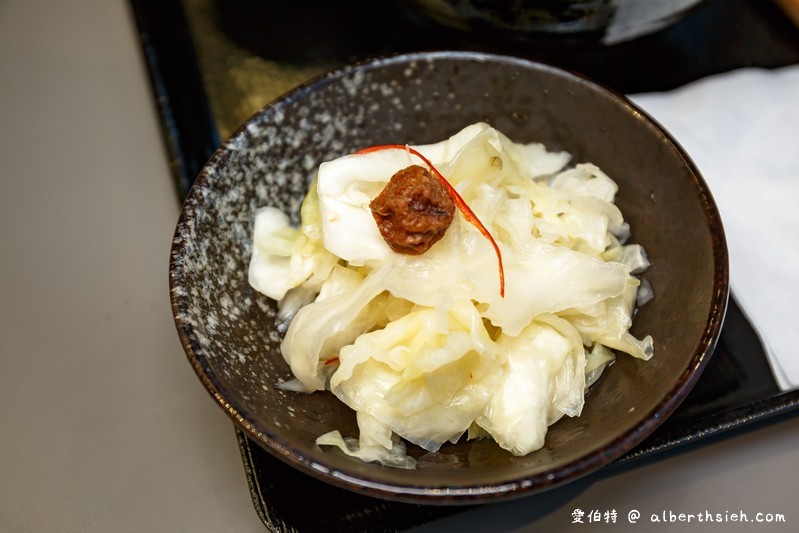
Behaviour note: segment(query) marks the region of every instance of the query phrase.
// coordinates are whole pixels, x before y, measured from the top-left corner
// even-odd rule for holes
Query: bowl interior
[[[177,227],[171,265],[171,289],[176,322],[190,361],[210,393],[252,438],[284,460],[326,481],[375,496],[430,503],[487,500],[543,489],[587,473],[627,451],[649,434],[678,404],[698,376],[712,350],[720,328],[727,297],[727,259],[721,223],[709,192],[692,164],[664,131],[620,97],[580,77],[546,66],[510,58],[466,53],[431,53],[390,58],[334,72],[285,96],[252,118],[211,159],[188,196]],[[247,284],[253,214],[259,206],[277,205],[297,219],[301,201],[319,163],[366,146],[389,143],[426,143],[440,141],[477,120],[488,122],[517,142],[543,141],[549,149],[569,150],[575,162],[594,162],[619,184],[618,204],[632,228],[632,240],[644,245],[653,264],[644,276],[652,285],[656,298],[638,311],[632,332],[655,338],[655,356],[647,363],[622,355],[591,392],[581,417],[562,420],[550,428],[544,449],[518,458],[486,440],[446,445],[435,455],[410,446],[420,465],[416,471],[399,470],[363,463],[314,444],[316,436],[336,428],[353,437],[358,434],[353,413],[329,393],[302,394],[282,391],[273,385],[291,377],[278,347],[282,338],[274,327],[276,305]]]

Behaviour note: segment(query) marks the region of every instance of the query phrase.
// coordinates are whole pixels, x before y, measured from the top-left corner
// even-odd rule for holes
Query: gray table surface
[[[168,252],[178,208],[153,101],[131,14],[125,0],[3,0],[0,4],[0,222],[0,443],[0,531],[264,531],[252,506],[231,423],[203,389],[183,355],[171,318],[167,287]],[[774,424],[638,468],[560,490],[531,504],[525,499],[483,507],[419,529],[425,531],[557,531],[569,529],[657,530],[798,531],[799,511],[795,503],[799,477],[799,418]],[[751,521],[761,513],[783,513],[786,523],[697,523],[697,516],[729,517],[742,510]],[[693,522],[651,524],[651,514],[694,514]],[[616,523],[587,523],[591,511],[617,511]],[[572,510],[584,510],[583,524],[572,524]],[[643,515],[636,525],[628,523],[628,513],[635,509]]]

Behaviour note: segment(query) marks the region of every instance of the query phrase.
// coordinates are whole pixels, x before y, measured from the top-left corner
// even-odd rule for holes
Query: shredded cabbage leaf
[[[540,143],[518,144],[485,123],[476,123],[439,143],[415,146],[444,175],[491,234],[502,252],[506,292],[500,295],[497,258],[489,241],[459,213],[442,239],[420,256],[394,253],[380,234],[368,205],[397,171],[421,162],[407,150],[392,149],[349,155],[322,164],[302,207],[300,228],[292,228],[285,213],[267,206],[256,213],[249,281],[255,289],[280,302],[280,320],[288,326],[280,349],[295,378],[285,387],[308,392],[327,389],[356,412],[360,435],[356,439],[333,430],[318,438],[317,445],[335,446],[347,455],[400,468],[416,467],[400,438],[431,452],[466,435],[470,438],[489,437],[515,455],[525,455],[543,446],[548,427],[564,416],[580,416],[586,390],[621,352],[646,361],[655,353],[651,336],[638,339],[630,333],[642,273],[650,266],[645,251],[639,244],[627,244],[631,230],[614,202],[618,187],[602,170],[590,163],[571,164],[568,152],[550,152]]]

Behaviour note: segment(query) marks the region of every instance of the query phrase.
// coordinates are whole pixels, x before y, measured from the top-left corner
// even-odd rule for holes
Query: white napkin
[[[703,79],[670,92],[633,95],[631,99],[663,125],[685,149],[697,165],[708,184],[721,212],[729,247],[731,286],[737,300],[760,335],[779,385],[784,391],[799,387],[799,222],[799,64],[774,70],[743,69]]]

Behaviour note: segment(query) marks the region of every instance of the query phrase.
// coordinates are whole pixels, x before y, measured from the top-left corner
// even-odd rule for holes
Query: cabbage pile
[[[524,455],[542,447],[548,427],[563,416],[578,417],[583,407],[585,390],[614,358],[614,350],[645,360],[653,356],[653,338],[637,339],[629,333],[641,281],[636,276],[649,266],[644,250],[638,244],[625,244],[630,231],[614,201],[618,185],[593,164],[570,165],[568,152],[549,152],[541,143],[517,144],[487,124],[477,123],[437,144],[415,146],[451,183],[497,242],[504,262],[505,296],[500,295],[497,258],[490,242],[458,212],[443,238],[423,254],[414,256],[394,253],[382,238],[368,205],[397,171],[421,161],[407,151],[393,149],[346,156],[322,164],[302,207],[300,228],[292,227],[286,214],[269,206],[256,213],[249,281],[255,289],[278,301],[285,334],[280,350],[296,378],[282,387],[307,392],[328,389],[356,412],[360,433],[357,439],[334,431],[320,437],[316,443],[337,446],[349,455],[407,469],[414,466],[400,437],[431,452],[467,433],[469,437],[489,436],[513,454]]]

